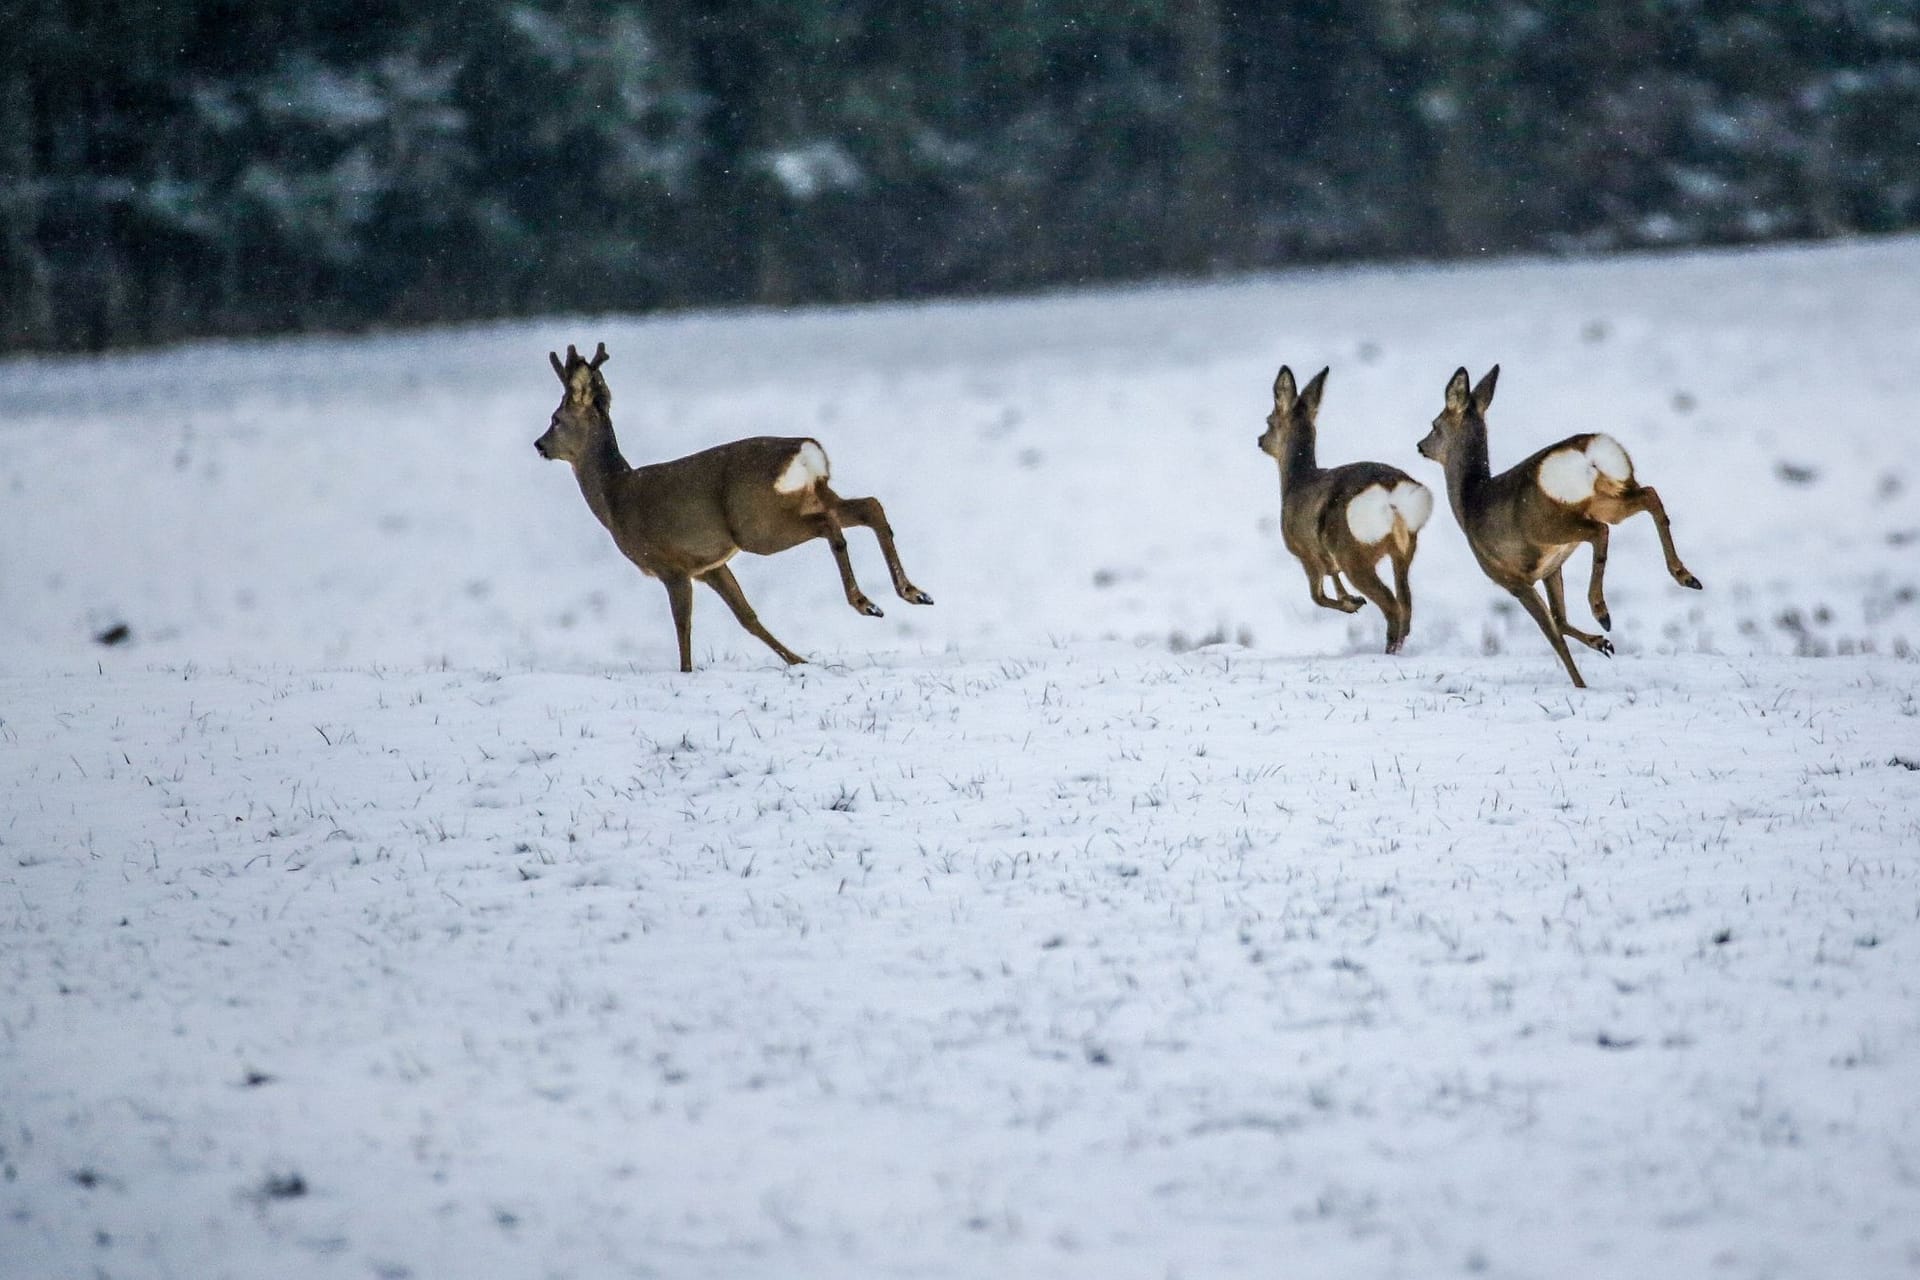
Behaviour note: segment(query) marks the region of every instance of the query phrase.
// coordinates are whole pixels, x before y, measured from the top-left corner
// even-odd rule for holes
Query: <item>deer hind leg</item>
[[[700,580],[713,589],[727,604],[742,627],[764,643],[784,661],[790,665],[805,663],[805,659],[785,646],[762,625],[729,567],[721,565],[701,575]]]
[[[693,604],[691,579],[684,576],[663,576],[661,580],[668,593],[677,638],[681,672],[689,673],[693,670],[692,661],[691,638]]]
[[[1588,599],[1591,612],[1603,631],[1611,631],[1610,613],[1604,597],[1604,575],[1607,565],[1610,541],[1610,527],[1604,523],[1595,521],[1588,539],[1592,552]]]
[[[1387,620],[1387,636],[1386,653],[1397,653],[1403,638],[1400,628],[1400,603],[1377,574],[1374,565],[1363,561],[1347,563],[1345,572],[1359,592],[1378,607]]]
[[[1697,590],[1703,589],[1703,585],[1681,562],[1673,543],[1669,519],[1658,493],[1651,486],[1642,486],[1639,496],[1641,504],[1650,514],[1654,520],[1670,575],[1682,586]]]
[[[1649,513],[1654,522],[1669,573],[1678,584],[1696,590],[1703,589],[1703,585],[1686,567],[1680,559],[1674,545],[1668,515],[1656,490],[1650,486],[1638,486],[1615,500],[1613,506],[1619,512],[1608,523],[1616,523],[1641,510]]]
[[[1603,636],[1582,631],[1572,627],[1567,621],[1565,610],[1563,570],[1557,567],[1543,579],[1550,616],[1562,635],[1570,637],[1611,658],[1614,652],[1612,642]]]
[[[1410,566],[1416,546],[1411,542],[1404,551],[1396,547],[1389,551],[1394,575],[1394,594],[1399,606],[1398,642],[1390,634],[1388,653],[1398,653],[1410,633],[1413,604],[1410,585]]]
[[[933,605],[933,598],[910,582],[899,558],[892,530],[881,503],[874,497],[843,499],[823,493],[823,498],[830,498],[829,506],[837,506],[837,513],[842,526],[863,526],[872,530],[879,544],[897,594],[908,602],[920,605]]]
[[[1556,653],[1561,660],[1576,687],[1585,689],[1586,685],[1574,663],[1565,641],[1549,612],[1533,589],[1531,583],[1525,583],[1505,588],[1521,603],[1549,640]]]
[[[836,502],[829,502],[815,518],[819,535],[828,541],[839,571],[847,601],[857,611],[870,617],[882,617],[884,612],[867,597],[858,585],[850,559],[843,525]],[[823,498],[830,496],[822,493]]]

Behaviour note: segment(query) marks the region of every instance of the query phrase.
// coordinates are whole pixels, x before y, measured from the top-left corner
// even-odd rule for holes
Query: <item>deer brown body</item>
[[[1670,574],[1679,585],[1698,590],[1703,584],[1681,563],[1673,544],[1669,519],[1657,491],[1636,481],[1628,454],[1612,437],[1595,432],[1572,436],[1540,450],[1502,474],[1490,473],[1485,416],[1500,373],[1496,364],[1471,391],[1466,369],[1458,369],[1446,388],[1446,405],[1417,449],[1444,466],[1451,506],[1484,573],[1518,600],[1543,630],[1577,687],[1586,687],[1564,640],[1568,636],[1610,657],[1614,647],[1605,637],[1573,628],[1566,620],[1562,566],[1582,543],[1593,548],[1588,598],[1593,615],[1604,631],[1612,625],[1603,590],[1611,526],[1643,510],[1653,518]],[[1533,588],[1537,581],[1545,586],[1545,605]]]
[[[1317,414],[1328,372],[1325,368],[1298,392],[1290,368],[1282,366],[1274,385],[1274,407],[1257,444],[1279,464],[1282,497],[1282,540],[1304,567],[1315,604],[1350,614],[1365,604],[1342,584],[1342,575],[1387,617],[1386,653],[1399,653],[1410,629],[1412,612],[1409,573],[1419,534],[1433,507],[1430,491],[1396,468],[1370,461],[1323,469],[1317,463]],[[1391,559],[1395,583],[1390,591],[1375,568],[1383,557]],[[1330,577],[1335,593],[1329,597],[1323,585]]]
[[[534,443],[541,456],[570,462],[588,505],[629,561],[666,586],[677,635],[681,671],[691,671],[692,582],[703,582],[721,596],[742,626],[790,664],[805,661],[764,629],[727,564],[740,550],[768,556],[817,538],[827,539],[835,558],[849,605],[874,618],[883,613],[857,586],[843,529],[863,525],[875,532],[898,594],[915,605],[934,602],[905,577],[882,505],[875,498],[841,498],[828,486],[829,464],[823,448],[812,438],[755,437],[721,445],[675,460],[634,468],[627,464],[613,435],[610,392],[599,369],[608,357],[602,344],[589,362],[569,346],[565,364],[552,352],[549,359],[566,390],[546,432]]]

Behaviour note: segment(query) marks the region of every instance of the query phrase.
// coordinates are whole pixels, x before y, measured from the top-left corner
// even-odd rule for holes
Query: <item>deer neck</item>
[[[1310,428],[1289,430],[1285,433],[1282,443],[1282,453],[1279,460],[1280,480],[1283,494],[1313,480],[1319,473],[1314,432]]]
[[[632,471],[622,454],[609,424],[606,430],[598,434],[588,450],[572,464],[578,483],[587,503],[601,523],[611,530],[613,526],[614,492],[618,483]]]
[[[1480,493],[1491,477],[1486,430],[1483,423],[1466,423],[1458,437],[1449,447],[1445,470],[1450,502],[1463,528],[1468,526],[1468,511],[1477,507]]]

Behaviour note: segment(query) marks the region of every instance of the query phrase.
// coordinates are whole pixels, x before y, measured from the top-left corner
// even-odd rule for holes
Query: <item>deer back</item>
[[[820,534],[821,493],[830,472],[826,454],[817,441],[806,438],[754,437],[717,446],[674,460],[643,466],[632,471],[617,517],[622,528],[615,533],[642,546],[650,559],[668,559],[677,572],[698,573],[742,550],[764,555],[787,549]]]

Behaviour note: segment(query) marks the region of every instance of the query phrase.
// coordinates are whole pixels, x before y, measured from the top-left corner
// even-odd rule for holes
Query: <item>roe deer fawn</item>
[[[1315,604],[1351,614],[1365,604],[1341,583],[1342,572],[1387,618],[1386,653],[1399,653],[1411,627],[1412,605],[1408,575],[1420,532],[1434,505],[1430,491],[1396,468],[1366,461],[1322,470],[1316,462],[1316,419],[1328,372],[1325,368],[1298,393],[1290,367],[1281,367],[1274,386],[1274,406],[1257,446],[1278,461],[1282,494],[1282,532],[1285,545],[1303,564]],[[1390,592],[1374,568],[1383,556],[1391,558],[1396,586]],[[1326,596],[1322,580],[1331,577],[1336,596]]]
[[[691,629],[694,580],[706,583],[726,602],[741,625],[791,665],[805,661],[763,628],[727,563],[740,550],[768,556],[816,538],[826,538],[835,556],[848,603],[861,613],[879,618],[881,610],[861,592],[853,574],[843,528],[864,525],[875,532],[898,594],[912,604],[934,603],[905,576],[882,505],[875,498],[841,498],[828,487],[829,463],[823,448],[814,439],[761,437],[739,440],[671,461],[630,468],[616,443],[610,416],[610,391],[599,369],[609,356],[601,343],[590,361],[569,345],[565,364],[552,352],[549,359],[566,392],[535,447],[542,457],[570,462],[587,503],[623,553],[646,575],[660,579],[667,589],[677,635],[681,672],[692,671]]]
[[[1420,454],[1443,465],[1452,508],[1475,556],[1486,575],[1520,601],[1546,635],[1577,687],[1586,687],[1564,640],[1569,636],[1608,656],[1614,652],[1609,639],[1570,627],[1565,617],[1562,566],[1582,542],[1590,545],[1593,553],[1588,599],[1594,617],[1605,631],[1612,625],[1602,591],[1611,526],[1642,510],[1652,515],[1670,575],[1681,585],[1698,591],[1703,585],[1681,562],[1674,547],[1668,516],[1655,489],[1637,483],[1628,454],[1611,436],[1595,433],[1577,434],[1540,450],[1497,477],[1490,472],[1485,414],[1494,394],[1500,368],[1496,364],[1470,392],[1468,371],[1459,368],[1446,387],[1445,406],[1418,447]],[[1544,582],[1547,603],[1543,606],[1532,584]]]

